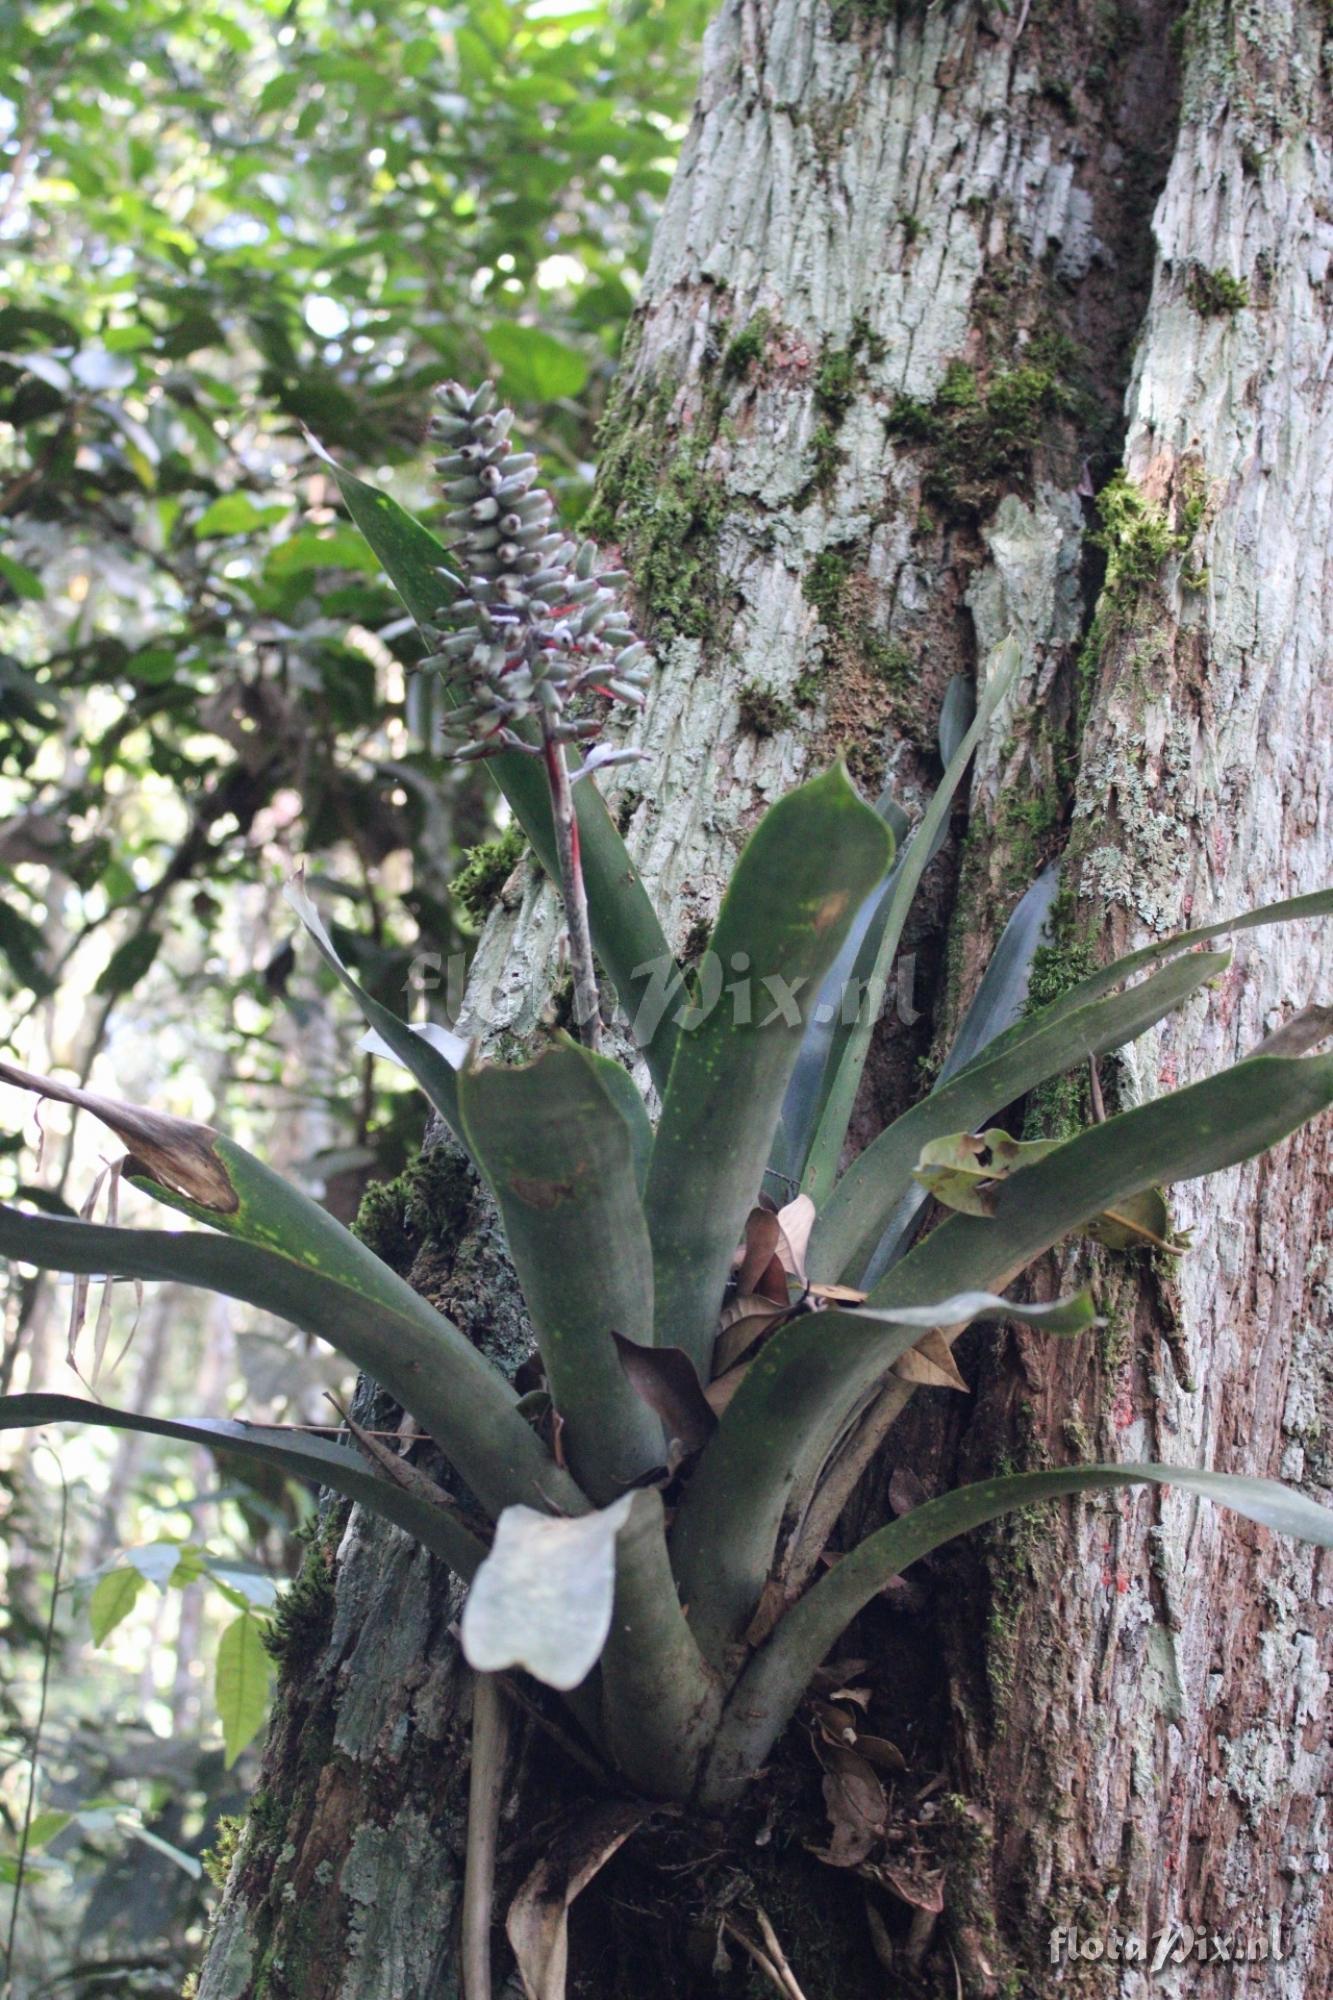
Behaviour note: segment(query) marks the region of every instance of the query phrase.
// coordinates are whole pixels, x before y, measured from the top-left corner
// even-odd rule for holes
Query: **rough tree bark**
[[[662,663],[644,734],[655,754],[618,792],[627,835],[682,951],[697,950],[738,843],[764,805],[833,753],[913,807],[937,772],[932,737],[944,685],[1011,627],[1028,654],[1023,686],[978,760],[965,832],[934,868],[915,936],[917,1023],[887,1023],[857,1118],[864,1136],[904,1101],[933,1034],[957,1014],[1001,922],[1041,861],[1067,851],[1059,935],[1040,972],[1051,986],[1090,953],[1328,881],[1333,857],[1326,751],[1333,701],[1325,604],[1333,491],[1327,10],[1317,0],[956,4],[728,0],[709,37],[701,94],[606,427],[595,531],[622,546]],[[1142,1968],[1048,1964],[1051,1927],[1149,1932],[1173,1918],[1255,1933],[1281,1918],[1281,1965],[1188,1967],[1151,1990],[1288,1995],[1330,1984],[1328,1582],[1315,1558],[1176,1499],[1063,1506],[939,1561],[902,1610],[864,1621],[857,1644],[916,1771],[945,1773],[951,1807],[922,1830],[928,1860],[950,1864],[936,1927],[881,1899],[900,1991],[1146,1993]],[[332,1514],[284,1626],[285,1675],[260,1786],[199,1981],[200,2000],[432,2000],[457,1993],[456,1922],[465,1808],[468,1689],[448,1632],[458,1606],[448,1578],[393,1530]],[[1096,1269],[1112,1324],[1071,1347],[980,1335],[961,1351],[977,1393],[940,1410],[919,1397],[853,1509],[862,1527],[885,1513],[889,1469],[907,1461],[930,1483],[1095,1447],[1327,1483],[1328,1300],[1333,1279],[1324,1131],[1178,1201],[1198,1245],[1178,1268],[1109,1257]],[[577,1991],[603,2000],[746,1991],[693,1931],[698,1870],[654,1874],[629,1843],[576,1928]],[[493,1221],[443,1150],[377,1204],[368,1227],[490,1351],[515,1361],[525,1333]],[[859,1885],[809,1860],[798,1835],[817,1829],[818,1783],[809,1828],[739,1818],[718,1840],[737,1884],[760,1873],[808,1999],[882,1994]],[[1243,948],[1221,988],[1103,1077],[1122,1102],[1215,1067],[1310,997],[1329,997],[1329,943],[1304,931]],[[552,898],[522,866],[502,892],[473,979],[526,1036],[556,940]],[[510,1866],[530,1865],[571,1782],[532,1742],[528,1778],[504,1824]],[[1088,497],[1124,464],[1104,530]],[[1069,1116],[1068,1093],[1031,1115]]]

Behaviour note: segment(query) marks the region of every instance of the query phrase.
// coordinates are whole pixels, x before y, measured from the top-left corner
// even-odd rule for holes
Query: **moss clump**
[[[811,449],[813,464],[809,488],[811,492],[826,493],[830,490],[847,455],[844,449],[838,444],[835,430],[826,423],[820,423],[811,438]]]
[[[899,213],[899,224],[902,230],[905,246],[909,249],[928,234],[927,225],[911,211],[904,210]]]
[[[704,637],[714,626],[717,600],[717,543],[725,513],[724,493],[704,464],[717,422],[714,398],[690,435],[674,436],[668,420],[673,393],[665,386],[637,399],[629,409],[613,407],[599,433],[601,464],[597,497],[583,522],[584,532],[603,544],[619,544],[654,636],[665,640],[675,636]]]
[[[823,624],[832,631],[840,630],[844,612],[844,598],[853,568],[849,555],[838,549],[826,549],[816,556],[803,582],[803,596],[817,611]]]
[[[1025,1011],[1029,1015],[1060,998],[1095,969],[1093,946],[1078,932],[1075,900],[1063,892],[1056,900],[1049,926],[1051,942],[1038,948],[1033,959]],[[1085,1066],[1049,1081],[1030,1094],[1023,1130],[1024,1138],[1071,1136],[1091,1121],[1089,1082]]]
[[[796,711],[793,702],[756,682],[750,682],[741,690],[739,698],[739,719],[742,729],[758,738],[768,738],[780,730],[792,726],[796,719]]]
[[[1202,317],[1224,317],[1233,315],[1251,304],[1248,282],[1223,270],[1211,270],[1195,262],[1190,267],[1186,280],[1186,296],[1191,309]]]
[[[1203,517],[1203,495],[1192,493],[1185,504],[1181,531],[1174,529],[1165,509],[1148,501],[1122,472],[1117,472],[1096,498],[1102,527],[1091,539],[1106,552],[1105,590],[1113,602],[1124,603],[1143,586],[1155,581],[1168,557],[1187,549]]]
[[[299,1573],[290,1586],[279,1595],[271,1617],[262,1634],[264,1646],[286,1678],[295,1678],[315,1665],[327,1641],[332,1622],[334,1602],[333,1567],[325,1551],[316,1543],[308,1547]]]
[[[854,398],[857,375],[857,351],[853,345],[843,349],[826,351],[819,364],[814,381],[814,391],[817,404],[835,426],[843,421]]]
[[[526,851],[527,844],[521,828],[512,821],[495,839],[480,843],[469,850],[450,885],[451,894],[472,922],[479,927],[484,923],[503,885]]]
[[[352,1231],[399,1275],[407,1275],[424,1241],[432,1235],[447,1237],[463,1228],[473,1194],[465,1165],[441,1146],[419,1154],[394,1181],[371,1183],[363,1197]]]
[[[201,1860],[205,1875],[218,1888],[224,1887],[245,1827],[244,1815],[223,1815],[218,1820],[214,1844],[202,1853]]]
[[[772,329],[772,314],[766,309],[760,309],[731,341],[724,352],[722,370],[724,380],[730,381],[747,377],[755,363],[762,361]]]
[[[861,634],[861,644],[867,667],[874,676],[895,691],[904,692],[917,681],[917,663],[907,647],[876,632],[866,631]]]
[[[948,518],[968,520],[990,510],[1008,485],[1029,473],[1031,457],[1052,418],[1073,413],[1077,399],[1061,377],[1054,353],[995,374],[983,385],[972,368],[959,361],[950,363],[934,401],[928,404],[915,397],[898,396],[885,419],[890,438],[929,450],[929,461],[922,480],[923,495]]]

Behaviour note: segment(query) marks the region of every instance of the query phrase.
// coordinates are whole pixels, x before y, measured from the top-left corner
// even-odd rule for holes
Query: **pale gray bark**
[[[678,946],[711,917],[739,843],[763,806],[840,749],[869,790],[889,777],[910,809],[934,777],[931,733],[944,683],[1014,628],[1028,653],[1023,685],[978,762],[942,1019],[955,1011],[1026,874],[1066,839],[1084,907],[1116,942],[1327,882],[1333,861],[1325,745],[1333,718],[1325,608],[1329,538],[1328,124],[1317,4],[1192,10],[1179,126],[1169,4],[828,9],[805,0],[729,0],[709,37],[700,105],[661,227],[606,441],[606,499],[660,634],[661,674],[639,735],[654,757],[617,786],[632,846]],[[1314,1561],[1170,1498],[1075,1508],[970,1558],[977,1591],[940,1608],[955,1673],[947,1754],[955,1783],[999,1829],[944,1915],[970,1993],[1054,1991],[1045,1934],[1058,1921],[1148,1929],[1170,1916],[1257,1928],[1279,1907],[1294,1950],[1282,1969],[1189,1971],[1189,1991],[1294,1994],[1328,1976],[1327,1586]],[[266,1771],[267,1816],[242,1850],[199,1989],[202,2000],[451,1996],[467,1694],[447,1634],[449,1587],[397,1534],[353,1518],[340,1547],[326,1638],[282,1702]],[[1127,1351],[1018,1342],[978,1369],[975,1415],[912,1420],[933,1477],[990,1469],[999,1454],[1102,1448],[1327,1480],[1329,1233],[1322,1133],[1179,1201],[1198,1238],[1174,1292],[1115,1275]],[[1198,542],[1101,627],[1084,727],[1073,671],[1089,611],[1085,456],[1100,484],[1126,441],[1119,410],[1137,332],[1125,464],[1137,487],[1178,514],[1197,481],[1209,507]],[[1220,991],[1130,1057],[1121,1084],[1143,1094],[1216,1066],[1331,982],[1326,940],[1304,931],[1248,945]],[[1053,397],[1018,452],[952,502],[939,477],[947,447],[885,424],[902,396],[934,409],[951,361],[971,364],[982,389],[1039,352],[1080,378],[1081,403]],[[487,1024],[531,1028],[556,949],[554,900],[527,867],[517,872],[478,955],[472,1004]],[[491,1229],[473,1210],[462,1262],[423,1263],[481,1339],[510,1352],[522,1330]],[[867,1127],[900,1101],[920,1040],[886,1038],[861,1117]],[[1191,276],[1224,271],[1249,283],[1249,305],[1205,315]],[[939,935],[957,859],[936,869],[927,910]],[[795,1939],[790,1949],[811,2000],[827,1989]]]

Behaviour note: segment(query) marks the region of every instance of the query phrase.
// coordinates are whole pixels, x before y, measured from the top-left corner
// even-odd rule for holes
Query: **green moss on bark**
[[[450,885],[450,893],[478,929],[485,921],[498,896],[500,890],[526,851],[527,843],[520,827],[514,821],[492,840],[480,843],[469,850]]]

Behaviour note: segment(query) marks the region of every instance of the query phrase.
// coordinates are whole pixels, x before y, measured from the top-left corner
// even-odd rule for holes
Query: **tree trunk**
[[[1042,861],[1067,848],[1059,944],[1042,966],[1049,981],[1088,952],[1324,883],[1333,858],[1324,746],[1333,716],[1324,607],[1330,508],[1327,101],[1317,0],[1256,10],[1142,0],[996,5],[730,0],[709,36],[700,104],[662,224],[605,436],[594,532],[623,549],[662,668],[641,736],[654,755],[619,784],[622,824],[678,947],[698,951],[739,843],[763,806],[833,754],[913,809],[938,774],[933,735],[945,684],[1012,628],[1028,656],[1019,695],[978,758],[965,836],[934,865],[912,935],[914,1005],[883,1026],[857,1121],[864,1138],[910,1098],[933,1034],[955,1018],[1007,913]],[[724,1827],[639,1835],[577,1907],[573,1991],[602,2000],[741,1993],[754,1973],[715,1954],[725,1899],[761,1894],[809,2000],[882,1995],[889,1961],[901,1992],[1147,1991],[1142,1968],[1049,1964],[1051,1928],[1150,1933],[1170,1918],[1258,1935],[1281,1917],[1282,1965],[1189,1967],[1190,1992],[1293,1993],[1328,1983],[1333,1907],[1323,1890],[1330,1763],[1322,1739],[1327,1613],[1317,1601],[1317,1560],[1173,1497],[1066,1506],[971,1543],[860,1628],[856,1646],[914,1772],[894,1813],[904,1852],[947,1870],[940,1920],[806,1853],[820,1826],[818,1770],[805,1745],[789,1745],[777,1792]],[[199,2000],[436,2000],[456,1994],[470,1689],[448,1632],[458,1601],[448,1576],[392,1529],[331,1512],[283,1627],[284,1679],[258,1794],[205,1959]],[[853,1509],[862,1528],[885,1516],[888,1470],[907,1462],[930,1483],[1089,1448],[1328,1481],[1320,1418],[1331,1253],[1318,1132],[1176,1203],[1198,1246],[1178,1267],[1109,1256],[1095,1276],[1113,1312],[1101,1339],[977,1338],[962,1349],[974,1398],[917,1398]],[[368,1227],[489,1352],[517,1362],[526,1332],[493,1217],[441,1147],[410,1181],[376,1199]],[[1221,988],[1103,1078],[1122,1101],[1216,1067],[1328,984],[1327,946],[1302,929],[1243,948]],[[473,1011],[524,1036],[538,1017],[555,946],[555,904],[524,865],[506,887],[473,971]],[[502,1882],[529,1867],[582,1781],[530,1730],[503,1830]],[[1123,462],[1128,477],[1099,540],[1089,496]],[[1032,1113],[1068,1116],[1069,1092]]]

